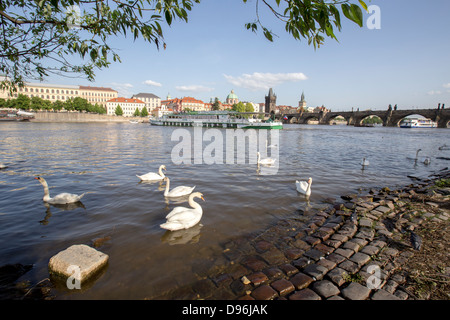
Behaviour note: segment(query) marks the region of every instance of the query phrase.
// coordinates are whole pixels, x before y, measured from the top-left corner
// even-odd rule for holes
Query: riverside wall
[[[100,114],[77,112],[35,112],[35,118],[30,121],[35,122],[128,122],[131,120],[136,120],[140,122],[148,122],[148,118],[138,117],[131,117],[115,116]]]

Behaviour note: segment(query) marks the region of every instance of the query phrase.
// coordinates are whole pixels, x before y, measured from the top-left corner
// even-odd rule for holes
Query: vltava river
[[[269,134],[268,144],[277,144],[267,150],[279,159],[276,168],[257,167],[249,148],[243,149],[245,163],[226,163],[226,154],[230,149],[224,146],[222,163],[208,163],[207,155],[221,156],[218,148],[211,154],[211,143],[226,143],[226,129],[210,131],[203,129],[199,138],[192,128],[184,129],[190,136],[193,145],[190,164],[174,162],[174,151],[180,148],[180,139],[172,136],[177,128],[125,123],[0,123],[0,163],[7,163],[9,167],[0,171],[0,265],[14,263],[33,264],[33,269],[21,278],[34,284],[48,277],[48,262],[52,256],[74,244],[91,244],[94,239],[109,237],[98,249],[111,257],[106,270],[90,287],[80,291],[61,288],[54,290],[58,299],[133,299],[156,298],[165,290],[185,285],[201,277],[202,266],[223,263],[223,244],[236,237],[266,229],[279,219],[294,217],[309,209],[320,208],[327,199],[374,188],[402,186],[411,182],[407,175],[426,175],[448,166],[450,162],[436,157],[450,157],[450,151],[438,150],[439,146],[450,142],[450,129],[359,128],[342,126],[286,125],[277,138]],[[179,204],[167,201],[163,195],[164,183],[141,183],[136,175],[157,171],[161,164],[166,165],[172,188],[180,185],[193,186],[204,194],[205,202],[200,201],[204,211],[201,224],[185,232],[174,234],[159,227],[170,210]],[[44,177],[50,186],[50,196],[63,192],[86,193],[79,206],[49,206],[42,203],[43,188],[35,179],[36,175]],[[295,190],[295,180],[313,178],[312,192],[309,202]],[[362,171],[360,163],[364,156],[371,164]],[[431,165],[422,164],[425,156],[431,157]],[[418,148],[422,149],[417,162],[413,160]],[[198,159],[198,150],[208,152]],[[218,134],[223,134],[223,140],[217,139]]]

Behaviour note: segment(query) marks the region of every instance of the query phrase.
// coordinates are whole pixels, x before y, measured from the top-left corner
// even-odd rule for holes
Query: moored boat
[[[193,112],[173,114],[168,114],[158,118],[150,119],[150,125],[169,126],[200,127],[223,128],[246,129],[282,129],[283,125],[280,121],[264,120],[252,118],[247,118],[238,112],[218,111],[206,111],[202,112]]]
[[[402,121],[400,125],[401,128],[435,128],[437,127],[437,123],[429,119],[421,118],[407,118]]]
[[[19,110],[20,111],[18,111],[14,109],[1,109],[0,112],[0,121],[28,121],[32,119],[34,119],[34,113],[27,112]]]

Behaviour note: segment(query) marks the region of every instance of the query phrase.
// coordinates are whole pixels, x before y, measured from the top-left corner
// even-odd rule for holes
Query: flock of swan
[[[195,198],[199,198],[205,201],[201,192],[194,192],[195,186],[191,187],[187,186],[178,186],[170,190],[170,179],[164,173],[166,169],[165,165],[161,165],[157,173],[153,172],[136,176],[142,181],[164,181],[166,185],[164,192],[164,196],[168,198],[177,198],[189,195],[188,202],[190,208],[180,206],[173,209],[165,216],[166,222],[160,225],[161,228],[173,231],[191,228],[197,224],[202,219],[203,210],[199,203],[194,201]],[[43,201],[50,204],[67,204],[79,202],[85,193],[80,195],[68,193],[61,193],[53,197],[50,196],[48,184],[44,178],[40,177],[35,177],[41,184],[44,188],[44,194]],[[311,177],[306,181],[295,181],[296,190],[307,197],[311,195],[312,178]],[[260,153],[257,151],[257,164],[270,166],[274,164],[277,159],[269,158],[265,158],[261,159]],[[364,157],[361,163],[362,169],[369,165],[369,161]],[[408,158],[417,161],[421,149],[417,149],[415,158]],[[430,157],[426,157],[423,163],[427,165],[431,162]],[[438,150],[450,150],[450,147],[443,145]],[[0,163],[0,170],[9,167]]]

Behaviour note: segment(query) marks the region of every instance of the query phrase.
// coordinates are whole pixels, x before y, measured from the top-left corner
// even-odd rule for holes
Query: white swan
[[[310,196],[311,192],[312,177],[311,179],[311,177],[307,180],[309,181],[297,181],[295,182],[297,191],[307,196]]]
[[[9,167],[5,164],[1,163],[0,163],[0,169],[4,169]]]
[[[368,166],[369,165],[369,161],[365,158],[364,157],[361,163],[362,167]]]
[[[257,152],[257,160],[258,164],[265,165],[271,165],[275,163],[276,159],[271,158],[267,158],[261,159],[260,154],[260,152]]]
[[[426,157],[423,162],[425,165],[429,165],[431,162],[431,158],[430,157]]]
[[[165,165],[161,165],[159,168],[159,173],[155,173],[151,172],[140,176],[139,175],[135,175],[143,181],[154,181],[161,180],[165,178],[165,176],[162,170],[166,170],[166,169]]]
[[[43,185],[44,189],[44,194],[43,201],[52,204],[66,204],[78,202],[83,197],[85,193],[79,195],[67,193],[63,193],[59,194],[52,198],[49,194],[49,190],[48,185],[45,179],[41,177],[34,177]]]
[[[203,211],[200,205],[194,201],[194,198],[200,198],[205,201],[201,192],[194,192],[189,197],[189,204],[192,208],[180,207],[175,207],[166,217],[167,220],[166,223],[160,225],[161,228],[173,231],[177,230],[186,229],[192,227],[198,223],[201,219]]]
[[[416,152],[415,162],[416,161],[418,160],[418,155],[421,150],[422,149],[418,149]]]
[[[164,192],[164,196],[167,197],[178,197],[191,194],[195,187],[179,186],[169,191],[170,187],[170,180],[167,176],[162,180],[166,181],[166,188]]]

